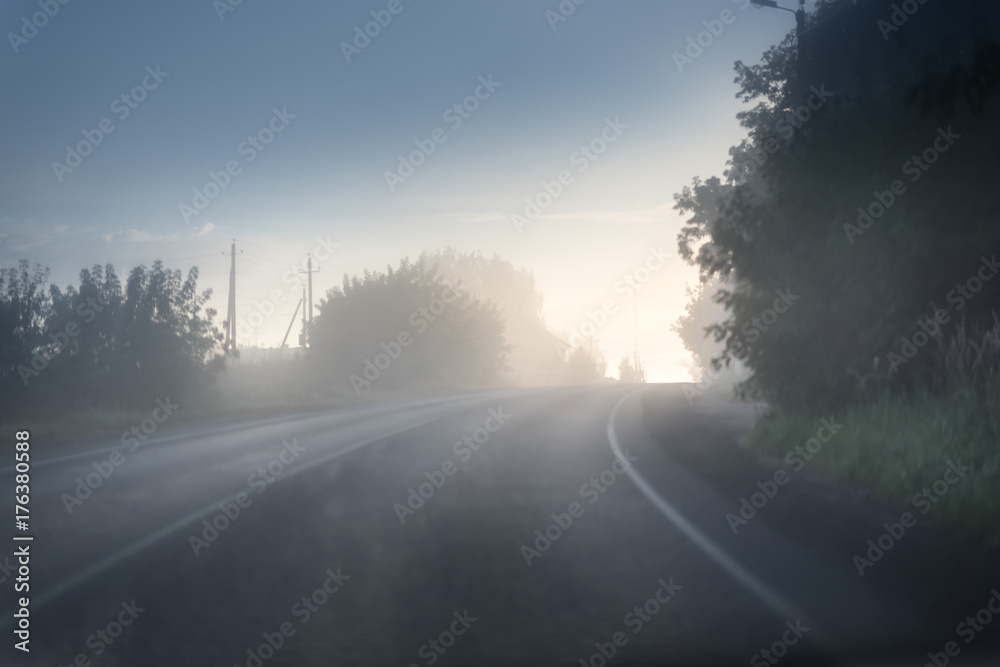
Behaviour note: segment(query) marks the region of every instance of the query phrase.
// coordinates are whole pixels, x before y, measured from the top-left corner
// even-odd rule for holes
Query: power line
[[[286,265],[273,259],[261,256],[260,255],[249,251],[245,254],[261,261],[273,263],[277,267],[284,268]]]
[[[269,248],[246,242],[241,242],[243,246],[248,246],[269,252],[276,253],[284,254],[293,255],[301,257],[303,253]]]
[[[273,266],[249,260],[245,258],[240,261],[250,264],[264,268],[277,271],[286,268],[281,266]]]
[[[168,258],[160,259],[159,261],[167,262],[180,261],[185,261],[198,259],[211,258],[215,258],[219,256],[216,252],[211,254],[188,257],[172,258]]]
[[[84,261],[79,263],[72,260],[61,260],[55,261],[51,259],[45,260],[37,258],[25,257],[16,257],[18,258],[0,259],[0,262],[10,262],[17,263],[23,260],[27,261],[32,264],[35,263],[50,267],[59,267],[64,268],[68,267],[91,268],[95,265],[104,266],[108,264],[114,265],[116,262],[104,261],[99,261],[87,263]],[[169,262],[184,261],[217,257],[217,254],[212,254],[187,257],[173,258],[155,258],[147,261],[151,264],[156,261]],[[148,263],[141,260],[137,261],[130,259],[125,263],[129,264],[144,263]]]

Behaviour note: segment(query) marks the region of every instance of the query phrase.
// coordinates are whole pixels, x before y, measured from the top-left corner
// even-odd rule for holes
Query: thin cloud
[[[206,222],[202,227],[194,227],[190,235],[197,237],[201,237],[206,235],[210,233],[214,228],[214,224],[210,222]]]
[[[486,212],[463,212],[442,214],[438,217],[461,222],[466,222],[474,224],[501,221],[507,221],[508,217],[496,211],[488,211]]]
[[[136,243],[158,243],[177,239],[177,234],[163,235],[154,235],[144,230],[139,230],[132,228],[126,231],[120,231],[110,234],[102,235],[102,238],[109,243],[113,242]]]

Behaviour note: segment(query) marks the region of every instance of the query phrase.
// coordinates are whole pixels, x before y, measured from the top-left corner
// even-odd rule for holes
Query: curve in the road
[[[811,627],[810,615],[803,612],[797,606],[775,591],[710,539],[653,488],[637,471],[634,465],[630,465],[621,448],[615,429],[615,422],[619,411],[623,404],[643,389],[637,389],[621,398],[613,408],[607,422],[607,436],[612,452],[626,467],[627,475],[656,509],[699,548],[709,558],[777,615],[783,618],[801,618]],[[825,649],[834,650],[835,642],[833,638],[818,630],[813,630],[810,639]]]

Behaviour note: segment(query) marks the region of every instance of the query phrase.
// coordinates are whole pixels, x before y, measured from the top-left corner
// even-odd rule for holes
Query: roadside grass
[[[145,410],[114,408],[94,408],[77,411],[54,411],[51,416],[35,416],[17,420],[6,414],[0,424],[0,434],[11,436],[14,432],[28,430],[34,443],[52,443],[75,439],[105,436],[119,436],[124,432],[150,418],[157,404],[153,403]],[[168,429],[186,424],[209,422],[215,420],[247,418],[265,418],[283,414],[339,407],[347,403],[333,399],[295,400],[228,401],[224,400],[204,402],[198,400],[191,403],[170,399],[181,406],[158,427]]]
[[[296,367],[293,363],[269,360],[263,363],[231,363],[213,384],[186,396],[172,395],[166,391],[158,398],[180,405],[157,429],[169,430],[179,426],[226,420],[265,418],[294,413],[337,408],[361,402],[352,394],[331,390],[322,395],[305,390],[295,375]],[[75,410],[54,407],[50,410],[36,409],[20,418],[15,414],[5,413],[0,420],[0,435],[18,430],[29,430],[35,443],[52,443],[83,438],[110,436],[117,437],[150,417],[157,405],[151,401],[145,408],[113,406]]]
[[[12,437],[16,431],[29,431],[33,443],[41,443],[62,440],[74,437],[90,437],[120,432],[150,416],[150,412],[143,413],[138,411],[102,408],[73,412],[60,412],[49,417],[37,416],[16,420],[7,415],[0,425],[0,434],[4,437]]]
[[[782,457],[797,444],[802,444],[815,435],[819,419],[832,417],[845,427],[806,464],[808,468],[828,475],[881,501],[907,507],[919,520],[924,517],[955,530],[975,545],[990,549],[1000,549],[1000,386],[986,396],[970,394],[960,398],[948,398],[925,395],[906,398],[886,396],[869,405],[857,405],[835,412],[777,411],[759,420],[748,439],[748,447],[762,453]],[[947,490],[925,515],[911,503],[914,497],[943,476],[950,460],[974,468]]]
[[[216,379],[215,383],[189,397],[163,395],[159,398],[181,406],[158,427],[158,433],[185,425],[237,420],[254,419],[411,399],[427,398],[465,389],[483,389],[487,387],[456,387],[414,388],[407,390],[390,390],[375,386],[359,395],[347,388],[332,386],[322,388],[321,393],[307,388],[300,378],[299,369],[294,364],[280,361],[266,361],[262,363],[231,364]],[[48,412],[38,409],[23,417],[7,412],[0,416],[0,437],[12,437],[16,431],[29,430],[34,443],[56,443],[78,439],[100,437],[120,437],[122,433],[150,418],[157,403],[152,402],[144,409],[109,407],[69,410],[54,407]]]

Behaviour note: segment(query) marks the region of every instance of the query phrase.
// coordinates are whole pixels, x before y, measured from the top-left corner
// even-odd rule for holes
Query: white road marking
[[[43,591],[31,601],[36,610],[60,597],[70,590],[98,575],[155,543],[190,526],[195,522],[219,510],[219,504],[235,501],[235,493],[213,502],[201,509],[193,512],[161,528],[128,546],[123,548]],[[343,455],[444,418],[453,413],[453,407],[442,411],[435,411],[430,415],[388,431],[384,431],[310,461],[305,465],[289,470],[273,483],[276,484]],[[483,403],[483,397],[476,396],[459,404],[460,408]],[[9,627],[13,622],[13,617],[0,621],[0,627]]]
[[[310,461],[305,465],[290,470],[274,483],[278,483],[341,456],[385,439],[428,424],[453,414],[455,410],[482,404],[508,396],[522,396],[545,392],[546,388],[525,390],[502,390],[477,393],[457,402],[452,396],[419,401],[403,410],[403,414],[444,406],[445,410],[434,410],[432,414],[391,430],[384,431]],[[77,586],[155,543],[177,532],[199,520],[217,511],[220,504],[235,501],[235,492],[161,528],[128,546],[123,548],[43,591],[32,601],[33,607],[37,609],[51,602]],[[0,628],[7,628],[14,624],[12,616],[0,621]],[[380,417],[380,406],[372,410],[372,416],[365,412],[364,417]],[[398,406],[389,405],[385,412],[398,411]],[[286,419],[296,419],[294,415]],[[308,417],[313,415],[306,414],[301,416]]]
[[[629,465],[622,451],[616,434],[614,425],[619,410],[626,400],[643,390],[638,389],[622,397],[614,406],[607,423],[607,434],[610,446],[614,454],[622,463],[627,465],[627,474],[655,508],[696,545],[699,549],[778,616],[786,620],[802,619],[810,628],[814,627],[808,616],[792,603],[768,586],[711,540],[654,489],[636,470],[635,465]],[[820,631],[810,630],[809,638],[815,642],[830,648],[835,644]]]

